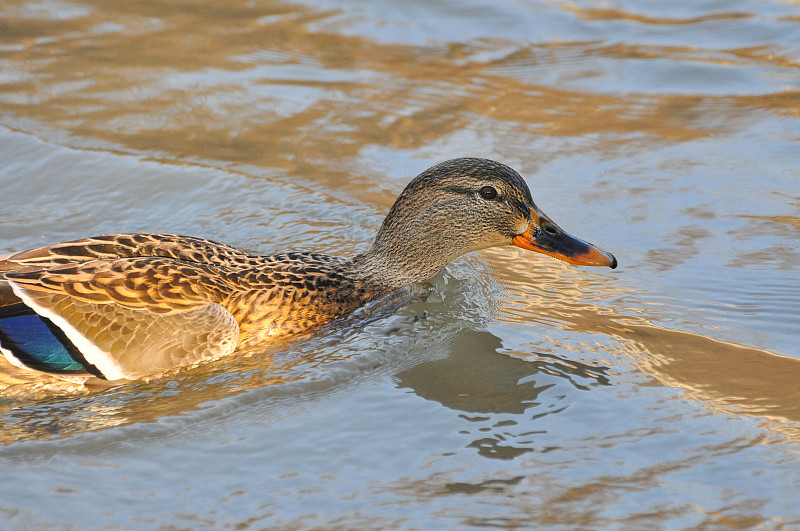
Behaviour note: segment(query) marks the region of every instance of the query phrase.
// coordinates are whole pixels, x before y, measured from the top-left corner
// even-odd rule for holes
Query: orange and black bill
[[[617,267],[617,260],[613,255],[589,243],[574,237],[564,231],[545,215],[533,206],[530,211],[531,215],[531,222],[529,227],[524,233],[513,238],[512,244],[518,247],[542,253],[576,265]]]

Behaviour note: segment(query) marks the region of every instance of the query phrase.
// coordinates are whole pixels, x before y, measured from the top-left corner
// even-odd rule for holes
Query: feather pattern
[[[134,379],[151,373],[191,364],[229,354],[236,348],[240,329],[232,314],[217,304],[196,305],[195,309],[165,313],[155,313],[140,309],[134,309],[118,304],[102,304],[87,302],[65,294],[28,290],[15,286],[15,290],[23,301],[39,315],[56,325],[73,347],[80,352],[81,357],[76,359],[88,373],[111,380]]]
[[[269,256],[251,256],[225,245],[202,239],[163,234],[122,234],[98,236],[18,253],[0,260],[6,291],[6,309],[23,305],[29,311],[28,322],[0,310],[0,347],[7,360],[18,366],[55,374],[92,375],[111,380],[130,379],[227,355],[237,348],[257,348],[278,339],[305,332],[353,311],[385,290],[368,291],[363,282],[356,282],[341,274],[342,259],[315,253],[291,253]],[[38,316],[37,336],[22,341],[16,336],[32,333],[27,323]]]

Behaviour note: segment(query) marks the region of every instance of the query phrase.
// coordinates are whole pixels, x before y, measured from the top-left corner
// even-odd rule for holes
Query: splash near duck
[[[614,256],[563,231],[535,205],[524,179],[510,167],[487,159],[461,158],[436,164],[412,180],[396,200],[367,251],[349,259],[308,252],[254,257],[227,245],[203,239],[167,234],[116,234],[71,241],[0,257],[0,351],[10,363],[25,369],[48,373],[79,382],[92,378],[111,381],[131,379],[231,354],[238,349],[251,348],[318,328],[400,288],[428,280],[461,254],[494,246],[511,245],[549,255],[573,264],[616,267]]]

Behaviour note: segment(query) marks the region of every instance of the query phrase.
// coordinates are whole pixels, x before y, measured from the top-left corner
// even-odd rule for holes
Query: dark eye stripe
[[[480,195],[485,199],[489,200],[493,199],[497,197],[497,193],[496,189],[490,186],[485,186],[479,190]]]

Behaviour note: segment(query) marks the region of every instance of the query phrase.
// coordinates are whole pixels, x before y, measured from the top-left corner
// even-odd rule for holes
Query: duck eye
[[[490,200],[496,198],[497,193],[496,189],[490,186],[485,186],[479,190],[480,196],[485,199]]]

